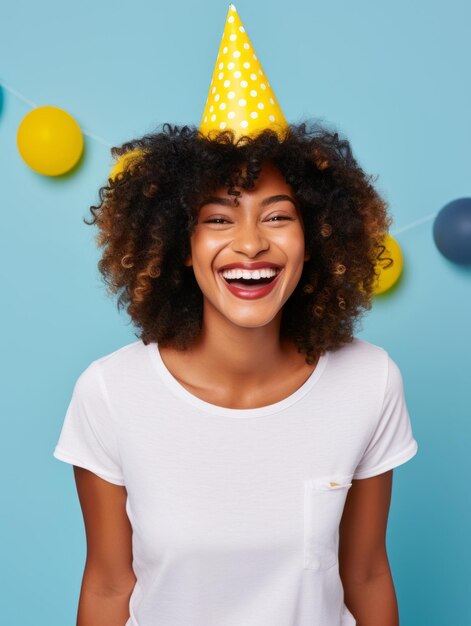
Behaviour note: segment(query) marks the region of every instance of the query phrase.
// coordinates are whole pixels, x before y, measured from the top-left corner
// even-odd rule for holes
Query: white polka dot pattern
[[[212,130],[233,129],[237,135],[253,135],[268,126],[280,134],[287,128],[287,123],[261,65],[233,4],[231,3],[226,22],[200,127],[201,133],[208,135]]]

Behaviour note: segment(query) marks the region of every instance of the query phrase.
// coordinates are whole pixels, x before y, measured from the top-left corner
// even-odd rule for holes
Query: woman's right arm
[[[132,528],[125,509],[127,493],[125,487],[113,484],[104,480],[85,468],[74,466],[74,475],[84,520],[87,545],[87,555],[79,600],[76,626],[124,626],[129,618],[129,601],[136,579],[132,566]]]

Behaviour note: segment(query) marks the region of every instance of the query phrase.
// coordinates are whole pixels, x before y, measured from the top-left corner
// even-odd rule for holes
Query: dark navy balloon
[[[465,265],[471,265],[471,198],[460,198],[445,205],[440,211],[435,219],[433,226],[433,235],[435,243],[438,249],[446,258],[455,263]]]

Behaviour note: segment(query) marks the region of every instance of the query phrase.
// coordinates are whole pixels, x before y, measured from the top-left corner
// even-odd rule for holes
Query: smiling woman
[[[196,128],[165,125],[162,131],[113,149],[114,156],[140,151],[100,192],[101,203],[91,208],[103,256],[98,265],[112,293],[120,292],[119,300],[139,330],[140,339],[94,361],[78,378],[54,455],[76,467],[76,480],[87,530],[87,561],[78,621],[88,625],[123,624],[127,626],[222,626],[355,626],[397,625],[397,610],[385,544],[392,469],[410,459],[419,448],[413,436],[399,369],[383,348],[353,336],[354,323],[371,302],[375,263],[389,219],[385,205],[352,155],[348,141],[316,126],[291,126],[282,139],[268,128],[254,138],[235,139],[231,130],[206,138]]]
[[[392,221],[385,203],[353,155],[348,140],[316,123],[288,124],[234,5],[230,6],[200,127],[164,124],[161,129],[112,149],[118,168],[99,192],[100,203],[90,208],[103,254],[98,266],[111,294],[119,294],[118,307],[125,307],[137,331],[138,340],[93,361],[77,379],[54,456],[73,465],[86,528],[87,555],[77,624],[100,626],[398,626],[398,614],[385,539],[393,469],[413,457],[419,448],[412,432],[399,368],[384,349],[354,336],[355,323],[371,306],[378,258],[384,253],[383,240]]]

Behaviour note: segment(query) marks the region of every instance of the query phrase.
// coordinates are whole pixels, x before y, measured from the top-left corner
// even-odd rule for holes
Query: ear
[[[310,259],[311,257],[310,253],[308,252],[306,252],[304,256],[304,261],[306,261]]]
[[[190,267],[192,266],[192,258],[193,257],[189,256],[184,260],[184,265]]]

